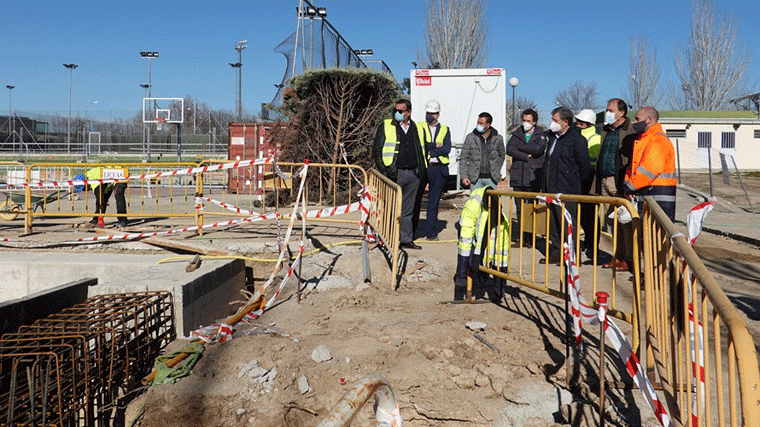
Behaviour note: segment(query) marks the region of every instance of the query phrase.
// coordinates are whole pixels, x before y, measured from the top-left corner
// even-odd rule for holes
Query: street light
[[[73,70],[77,68],[79,65],[71,63],[69,64],[64,63],[63,66],[69,70],[70,77],[69,82],[69,112],[68,117],[67,140],[67,154],[70,154],[70,132],[71,128],[72,94],[72,74]]]
[[[9,129],[9,136],[15,131],[11,129],[12,104],[11,101],[12,96],[11,95],[11,90],[15,88],[15,86],[9,85],[5,86],[9,91],[9,113],[8,117]],[[15,142],[15,135],[14,137],[14,144]]]
[[[239,61],[232,67],[237,68],[237,89],[236,98],[237,120],[240,121],[242,117],[242,52],[247,46],[248,40],[241,40],[236,43],[235,51],[236,49],[239,54]]]
[[[88,110],[91,105],[99,103],[97,102],[99,101],[94,101],[92,102],[91,102],[86,106],[85,113],[83,129],[83,153],[82,162],[85,163],[87,162],[86,158],[87,150],[87,128]]]
[[[149,76],[148,87],[148,98],[151,98],[151,94],[152,84],[151,80],[152,64],[152,59],[160,57],[158,52],[152,52],[142,51],[139,55],[143,58],[147,58],[149,62]],[[150,162],[151,153],[150,155],[151,136],[152,130],[149,125],[147,128],[147,154],[146,152],[147,161]],[[151,109],[152,112],[152,106]]]
[[[241,61],[236,63],[229,63],[230,66],[237,70],[235,74],[236,80],[236,90],[235,99],[236,119],[239,123],[240,119],[240,103],[238,98],[239,94],[239,86],[240,70],[242,66]]]
[[[515,87],[519,84],[519,80],[515,77],[511,77],[509,81],[509,83],[512,88],[512,124],[514,125],[516,122],[516,116],[515,118],[516,113],[515,108],[516,108],[515,103]]]

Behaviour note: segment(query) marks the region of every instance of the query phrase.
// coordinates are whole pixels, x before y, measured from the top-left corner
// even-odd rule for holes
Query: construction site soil
[[[577,355],[575,364],[566,363],[567,330],[564,301],[524,287],[513,287],[500,303],[452,304],[456,249],[454,226],[466,195],[449,195],[442,203],[440,218],[446,225],[437,243],[418,239],[422,249],[402,251],[402,275],[398,288],[393,291],[387,259],[377,247],[370,250],[372,282],[363,283],[360,245],[327,246],[359,237],[354,225],[331,223],[309,223],[310,246],[325,249],[305,258],[301,275],[305,288],[299,301],[294,280],[285,288],[277,302],[264,313],[255,326],[237,328],[232,341],[208,346],[190,375],[173,384],[156,385],[137,395],[126,410],[125,420],[137,426],[316,426],[354,382],[368,375],[382,375],[392,388],[406,426],[511,426],[598,425],[598,331],[588,327],[584,334],[585,352]],[[694,248],[741,312],[760,351],[760,251],[756,246],[704,232]],[[607,424],[618,426],[654,426],[659,424],[638,389],[634,388],[619,360],[608,350],[605,377],[609,384],[605,407]],[[211,233],[188,240],[230,251],[239,246],[239,255],[271,257],[276,247],[276,233],[262,225],[243,225],[230,232]],[[273,263],[247,262],[253,272],[253,285],[260,286],[270,275]],[[371,402],[361,409],[352,426],[377,425]],[[271,241],[254,254],[244,248],[250,239]],[[146,250],[142,247],[129,248],[126,243],[98,250]],[[168,353],[182,348],[188,341],[180,339],[171,344]],[[760,186],[760,180],[747,178],[744,184]],[[600,270],[600,280],[609,280],[609,270]],[[629,275],[624,272],[617,279],[625,283]],[[617,321],[627,334],[631,327]],[[484,322],[481,329],[467,322]],[[240,304],[228,307],[231,314]]]

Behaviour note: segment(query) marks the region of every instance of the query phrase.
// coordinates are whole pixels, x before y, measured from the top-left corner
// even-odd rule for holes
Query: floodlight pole
[[[87,137],[87,126],[88,112],[89,106],[93,105],[98,103],[98,101],[93,101],[86,106],[85,112],[85,116],[83,126],[83,140],[82,138],[83,143],[82,162],[85,163],[87,162],[87,142],[88,144]]]
[[[67,154],[69,155],[71,154],[70,145],[71,117],[72,107],[72,74],[73,70],[79,66],[73,63],[67,64],[64,63],[63,66],[69,69],[70,78],[69,81],[69,112],[68,117],[67,140]]]
[[[9,129],[9,137],[12,133],[13,137],[13,143],[12,148],[15,144],[15,136],[16,132],[15,127],[15,115],[12,119],[12,96],[11,91],[16,87],[11,85],[6,85],[6,87],[9,91],[9,113],[8,117]],[[22,149],[20,143],[20,150],[19,154],[22,155]]]
[[[240,122],[242,118],[242,50],[246,48],[248,40],[239,40],[236,45],[235,50],[237,50],[239,54],[239,59],[237,69],[238,74],[237,97],[237,121]]]
[[[152,97],[151,91],[152,87],[152,59],[160,57],[158,52],[140,52],[141,57],[148,59],[149,63],[149,69],[148,94],[148,98]],[[152,130],[150,126],[147,126],[147,139],[146,152],[147,162],[151,162],[151,152],[150,148],[151,144],[151,136]],[[153,111],[152,106],[150,108],[151,113]]]

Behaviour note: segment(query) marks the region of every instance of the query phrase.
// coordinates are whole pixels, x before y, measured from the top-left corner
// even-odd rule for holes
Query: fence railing
[[[640,221],[637,211],[629,201],[621,198],[562,194],[561,199],[562,206],[574,216],[573,235],[580,276],[580,289],[583,294],[593,296],[598,291],[608,292],[610,296],[608,314],[632,325],[631,339],[634,350],[638,350],[640,340],[639,331],[641,307],[640,287],[635,285],[641,276],[639,264],[639,239]],[[499,203],[491,203],[489,208],[498,210],[520,227],[511,231],[511,238],[515,243],[510,251],[506,272],[481,266],[480,270],[561,299],[569,299],[565,288],[566,268],[564,263],[550,259],[552,248],[549,229],[566,230],[567,224],[561,209],[557,206],[549,206],[543,201],[536,198],[540,193],[488,190],[485,195],[499,199]],[[576,226],[584,215],[590,215],[593,229],[583,230],[583,239],[593,239],[597,243],[603,236],[611,247],[610,253],[601,250],[598,244],[593,244],[593,252],[581,253],[581,227]],[[614,268],[602,270],[602,266],[616,254],[622,258],[630,257],[629,272],[619,272]],[[620,206],[631,216],[631,221],[625,225],[617,212]],[[566,234],[556,233],[563,240],[557,243],[559,256]],[[622,279],[623,274],[632,275],[632,282]],[[483,263],[487,266],[490,261],[487,253]],[[549,198],[557,195],[543,194]],[[497,235],[496,242],[502,238]]]
[[[391,273],[390,286],[392,291],[396,289],[399,279],[398,275],[399,263],[400,223],[402,193],[400,188],[397,184],[373,169],[370,173],[367,188],[371,201],[368,221],[373,230],[378,234],[389,254],[391,261]]]
[[[647,198],[642,216],[643,222],[646,310],[647,356],[653,358],[659,379],[662,383],[671,412],[683,425],[704,426],[760,426],[760,380],[756,350],[753,339],[737,310],[691,247],[682,233],[651,198]]]

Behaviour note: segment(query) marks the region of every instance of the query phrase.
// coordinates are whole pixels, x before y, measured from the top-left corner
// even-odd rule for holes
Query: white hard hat
[[[596,115],[593,110],[589,109],[582,109],[575,117],[576,119],[585,122],[592,124],[592,125],[596,123]]]
[[[440,111],[440,103],[435,100],[431,100],[429,101],[428,101],[425,107],[425,112],[430,113],[439,113]]]

